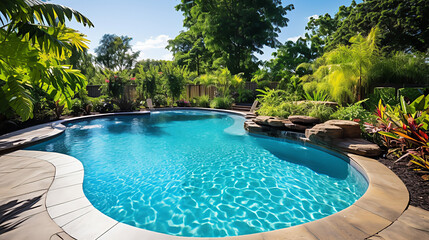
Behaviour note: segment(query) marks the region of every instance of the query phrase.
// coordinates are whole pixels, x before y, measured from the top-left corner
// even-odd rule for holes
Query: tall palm
[[[73,49],[80,51],[87,48],[85,36],[77,31],[65,27],[66,19],[70,20],[74,19],[85,26],[93,27],[91,21],[80,13],[70,8],[59,5],[47,3],[36,0],[0,0],[0,7],[0,114],[10,115],[15,111],[24,121],[32,116],[33,105],[30,91],[33,86],[40,87],[57,101],[62,104],[66,103],[70,104],[70,100],[74,93],[86,84],[85,77],[78,71],[63,63],[71,54]]]
[[[377,46],[377,41],[378,29],[374,28],[366,38],[362,37],[360,34],[355,36],[350,39],[351,46],[340,45],[332,51],[328,52],[311,64],[302,64],[297,67],[312,67],[315,72],[310,76],[303,77],[303,80],[308,82],[308,78],[312,81],[318,81],[317,86],[318,90],[329,92],[331,97],[335,100],[341,103],[353,101],[362,99],[362,88],[368,86],[368,71],[375,62],[379,53]]]

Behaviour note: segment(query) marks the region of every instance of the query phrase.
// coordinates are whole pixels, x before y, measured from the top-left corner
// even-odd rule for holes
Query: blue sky
[[[181,12],[177,12],[174,8],[181,0],[124,0],[120,1],[114,0],[51,0],[52,3],[64,5],[79,11],[91,20],[95,26],[94,28],[86,28],[81,25],[74,22],[69,23],[68,26],[78,30],[86,35],[90,41],[90,53],[97,47],[102,36],[107,33],[119,35],[126,35],[133,38],[132,44],[134,50],[141,50],[140,59],[159,59],[172,60],[172,54],[165,47],[168,40],[178,35],[181,30],[184,30],[182,23],[183,17]],[[288,40],[293,40],[304,34],[306,25],[310,16],[319,15],[327,13],[333,14],[338,11],[338,7],[342,5],[350,6],[351,0],[291,0],[287,1],[283,1],[283,4],[294,4],[295,9],[289,12],[287,16],[290,20],[287,27],[283,28],[279,36],[278,40],[283,43]],[[273,49],[267,48],[263,48],[264,54],[256,56],[262,60],[270,59]]]

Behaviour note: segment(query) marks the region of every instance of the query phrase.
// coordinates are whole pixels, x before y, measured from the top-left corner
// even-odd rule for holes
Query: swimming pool
[[[105,117],[67,124],[65,133],[53,139],[29,148],[35,150],[55,151],[73,156],[80,160],[85,168],[84,193],[94,206],[105,214],[121,222],[152,231],[182,236],[207,237],[233,236],[275,230],[319,219],[339,211],[351,205],[365,193],[368,184],[362,175],[342,159],[327,152],[308,147],[299,143],[249,136],[243,129],[244,118],[236,115],[205,111],[170,111],[166,112],[154,112],[149,115]]]

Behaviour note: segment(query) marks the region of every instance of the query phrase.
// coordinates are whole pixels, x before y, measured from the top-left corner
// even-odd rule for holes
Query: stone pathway
[[[49,216],[45,206],[46,194],[54,178],[55,172],[54,166],[48,162],[30,157],[17,157],[9,155],[0,156],[0,239],[9,240],[25,240],[29,239],[34,240],[50,240],[73,239],[63,231]]]
[[[391,225],[382,231],[368,239],[373,240],[412,240],[417,239],[421,240],[425,239],[429,239],[429,212],[420,208],[409,206],[407,210]]]

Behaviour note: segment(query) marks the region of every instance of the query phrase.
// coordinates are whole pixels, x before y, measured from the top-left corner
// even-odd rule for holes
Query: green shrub
[[[306,108],[304,110],[304,115],[308,115],[309,116],[318,118],[323,122],[330,119],[330,117],[333,113],[334,112],[333,108],[324,104],[307,103],[306,106]]]
[[[103,104],[103,99],[99,98],[88,98],[91,103],[93,107],[93,110],[96,112],[102,112]]]
[[[366,122],[373,123],[375,119],[374,120],[374,115],[369,111],[366,110],[362,105],[363,102],[367,101],[367,98],[366,100],[360,101],[346,107],[339,107],[337,111],[331,115],[331,118],[336,119],[347,120],[351,120],[351,121],[355,120],[361,122]]]
[[[82,103],[80,99],[76,98],[72,100],[71,110],[71,114],[74,116],[78,116],[82,114],[84,111],[84,109],[82,107]]]
[[[425,93],[423,88],[401,88],[399,89],[398,90],[398,100],[402,95],[407,102],[412,102]],[[387,103],[387,104],[392,105],[394,104],[391,104]],[[396,104],[399,103],[398,101]]]
[[[373,93],[369,95],[369,97],[368,101],[364,102],[365,107],[368,109],[372,112],[376,109],[377,104],[378,105],[380,98],[384,104],[395,105],[399,103],[399,102],[396,97],[396,89],[391,87],[376,87],[378,88],[374,88],[374,92]]]
[[[161,94],[156,94],[158,95],[155,95],[153,99],[153,103],[156,107],[167,106],[167,100],[166,96],[165,96]]]
[[[255,97],[255,92],[251,90],[247,89],[238,89],[237,93],[238,93],[237,101],[241,103],[250,103],[254,101],[256,96]]]
[[[208,95],[204,95],[196,98],[196,103],[198,107],[202,107],[206,108],[210,107],[210,99]]]
[[[230,109],[232,105],[233,101],[233,99],[231,97],[227,96],[223,97],[217,97],[212,100],[210,104],[211,109],[212,108],[223,109]]]

